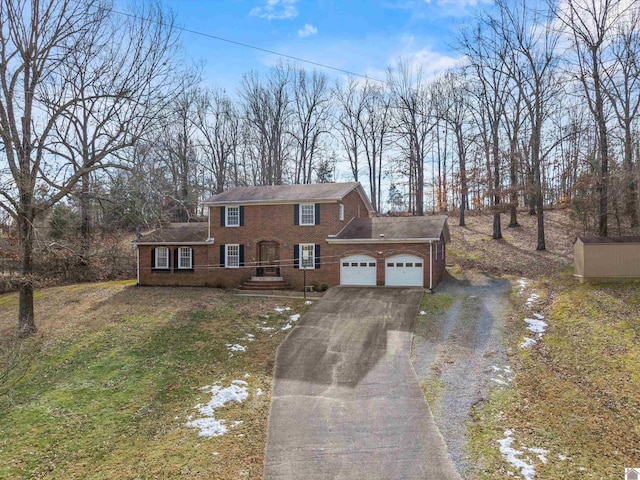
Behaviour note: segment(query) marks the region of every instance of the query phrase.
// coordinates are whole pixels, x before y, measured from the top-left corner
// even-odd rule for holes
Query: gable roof
[[[208,235],[209,231],[207,222],[195,222],[191,223],[172,223],[167,226],[157,229],[143,236],[134,243],[139,245],[154,244],[169,244],[174,245],[178,244],[185,245],[202,244],[211,243],[208,239]]]
[[[357,190],[370,212],[374,211],[367,196],[359,182],[348,182],[346,183],[330,183],[295,185],[236,187],[211,197],[203,202],[208,205],[253,204],[311,202],[325,202],[341,200],[353,190]]]
[[[448,225],[446,216],[415,216],[411,217],[389,217],[355,218],[350,222],[334,237],[328,239],[328,243],[368,243],[372,241],[383,242],[396,242],[400,241],[411,242],[422,242],[439,241],[442,234],[446,243],[450,241]]]
[[[590,237],[582,236],[577,237],[582,243],[587,244],[600,244],[623,243],[640,243],[640,236],[612,236],[608,237],[600,236],[594,236]]]

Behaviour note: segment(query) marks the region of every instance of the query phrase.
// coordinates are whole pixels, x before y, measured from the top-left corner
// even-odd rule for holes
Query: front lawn
[[[222,479],[261,478],[275,349],[286,335],[292,314],[302,314],[307,307],[302,300],[240,297],[212,289],[135,287],[128,281],[54,288],[40,291],[36,298],[38,335],[19,344],[11,339],[17,302],[16,295],[0,296],[0,328],[2,335],[0,382],[0,478],[100,479],[193,478]],[[212,400],[212,385],[223,391],[233,385],[247,396],[241,403],[231,402],[214,410],[215,421],[195,408]],[[199,418],[215,423],[221,419],[228,432],[217,437],[200,437],[199,429],[186,424]]]

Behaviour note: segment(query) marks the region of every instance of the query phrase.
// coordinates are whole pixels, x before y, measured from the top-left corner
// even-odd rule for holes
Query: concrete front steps
[[[291,289],[291,285],[284,281],[283,277],[252,277],[251,279],[243,283],[239,288],[240,290],[251,291],[287,290]]]

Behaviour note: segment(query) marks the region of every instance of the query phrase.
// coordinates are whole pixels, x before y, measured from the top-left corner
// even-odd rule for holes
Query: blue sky
[[[486,7],[489,0],[343,0],[164,0],[164,4],[176,14],[178,25],[184,28],[275,51],[377,78],[384,78],[386,68],[400,57],[422,67],[428,75],[440,71],[454,64],[459,54],[452,47],[455,35],[461,24],[472,21],[476,9]],[[243,74],[251,70],[263,71],[280,60],[276,56],[183,31],[182,37],[185,54],[193,61],[203,63],[203,79],[208,86],[224,88],[233,94]],[[337,78],[341,73],[325,70],[330,77]]]

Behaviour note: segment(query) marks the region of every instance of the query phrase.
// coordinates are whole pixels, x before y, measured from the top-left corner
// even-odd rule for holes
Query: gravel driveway
[[[434,318],[423,318],[415,331],[412,360],[420,382],[430,386],[437,394],[437,400],[429,403],[437,425],[445,440],[449,452],[459,472],[468,472],[470,467],[465,460],[465,424],[469,419],[469,414],[473,405],[487,394],[490,388],[511,382],[510,371],[506,366],[506,355],[500,339],[509,309],[509,294],[512,285],[508,280],[491,278],[481,274],[468,273],[462,278],[448,277],[438,288],[436,295],[446,295],[452,297],[454,303],[444,313]]]

